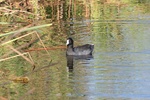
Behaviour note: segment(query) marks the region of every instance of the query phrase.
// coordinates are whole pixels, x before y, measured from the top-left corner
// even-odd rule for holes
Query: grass
[[[27,28],[23,29],[25,28],[19,30],[8,32],[9,33],[0,34],[0,38],[1,37],[13,34],[18,33],[19,33],[27,31],[34,30],[45,27],[51,26],[53,24],[47,24],[43,25],[35,26]],[[34,33],[32,32],[27,34],[26,34],[15,39],[13,39],[1,44],[0,46],[2,46],[9,43],[17,40],[24,37],[29,35]]]
[[[8,48],[9,46],[10,50],[11,50],[17,53],[19,55],[11,56],[13,57],[4,58],[0,59],[0,62],[3,61],[16,57],[21,56],[22,57],[27,61],[33,66],[34,66],[34,63],[30,55],[30,59],[23,55],[25,54],[20,52],[11,45],[9,45],[10,43],[16,41],[25,37],[27,37],[32,34],[36,34],[38,39],[39,39],[43,47],[45,48],[45,46],[40,37],[36,31],[33,31],[28,33],[24,35],[22,35],[21,36],[14,38],[16,39],[11,39],[1,44],[0,45],[1,49],[3,45],[3,48]],[[27,28],[24,29],[23,27],[23,29],[10,32],[6,33],[0,35],[0,37],[6,37],[8,35],[12,35],[16,33],[20,33],[21,34],[21,32],[29,31],[34,30],[45,27],[53,25],[51,24],[46,24],[44,25],[35,26]],[[47,53],[49,52],[45,49]]]
[[[24,55],[29,55],[29,53],[27,52],[22,52],[22,48],[26,47],[28,43],[23,41],[25,40],[29,40],[27,41],[31,43],[28,46],[33,43],[34,38],[36,38],[35,40],[40,40],[40,42],[44,48],[46,47],[45,46],[40,37],[41,37],[41,33],[36,31],[39,30],[39,29],[52,26],[52,24],[44,24],[38,25],[38,24],[34,22],[39,19],[45,18],[46,15],[45,10],[44,8],[43,10],[43,5],[39,5],[38,2],[38,0],[31,0],[26,2],[20,1],[17,2],[12,0],[12,1],[3,2],[5,1],[3,0],[1,0],[0,13],[0,30],[2,30],[0,33],[0,57],[0,62],[3,61],[5,61],[9,59],[14,59],[12,58],[20,56],[32,65],[34,65],[34,63],[30,55],[29,58],[26,56]],[[15,42],[18,41],[19,41],[20,46],[17,46]],[[48,53],[48,52],[45,48],[46,52]],[[17,53],[15,56],[14,53]],[[20,5],[23,4],[22,6]],[[8,31],[10,32],[7,32]],[[24,47],[23,46],[24,44]],[[6,55],[8,56],[5,56]]]

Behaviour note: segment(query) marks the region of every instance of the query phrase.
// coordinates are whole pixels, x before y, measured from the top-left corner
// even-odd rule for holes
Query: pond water
[[[11,100],[16,100],[16,98],[19,100],[70,100],[113,100],[141,100],[150,99],[150,43],[150,13],[148,9],[148,4],[136,4],[119,6],[109,5],[101,5],[98,3],[92,3],[90,7],[85,10],[91,10],[84,16],[80,16],[80,12],[78,17],[73,17],[66,21],[61,21],[62,33],[67,34],[67,37],[73,37],[76,46],[81,45],[88,43],[94,44],[94,52],[92,57],[81,57],[83,58],[75,57],[65,57],[66,50],[62,49],[50,50],[48,55],[45,51],[38,51],[30,52],[37,66],[33,72],[32,69],[28,63],[21,58],[13,59],[15,63],[5,62],[1,63],[0,66],[6,67],[10,66],[9,74],[16,76],[22,75],[29,77],[30,81],[26,84],[12,82],[5,80],[1,82],[2,90],[0,94],[5,97]],[[65,45],[66,38],[63,38],[64,43],[60,43]],[[82,3],[76,10],[82,8]],[[49,33],[56,35],[54,30],[53,33]]]
[[[73,86],[74,92],[70,94],[70,98],[80,98],[89,100],[108,99],[134,99],[132,100],[139,99],[150,99],[150,73],[149,74],[150,66],[150,47],[149,45],[150,41],[149,37],[150,35],[150,31],[149,27],[150,21],[144,22],[146,21],[137,20],[129,23],[126,21],[116,22],[114,28],[110,34],[106,34],[105,35],[106,31],[94,31],[100,29],[104,23],[108,24],[110,23],[98,21],[92,21],[87,19],[82,21],[82,24],[77,28],[80,28],[78,35],[75,40],[79,43],[77,44],[91,43],[95,44],[95,48],[93,58],[87,59],[74,59],[73,71],[69,75],[70,81]],[[85,24],[90,24],[91,29]],[[89,32],[83,31],[85,30],[89,30]],[[109,22],[113,25],[115,23]],[[109,27],[107,30],[110,31]]]

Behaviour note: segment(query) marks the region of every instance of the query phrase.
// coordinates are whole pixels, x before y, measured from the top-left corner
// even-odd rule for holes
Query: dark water
[[[0,84],[1,88],[1,92],[0,93],[2,96],[11,100],[16,100],[16,98],[19,100],[129,100],[141,100],[150,99],[150,43],[150,17],[149,8],[148,4],[127,4],[120,6],[114,4],[110,5],[108,4],[104,5],[99,3],[95,1],[90,4],[90,7],[87,6],[87,9],[82,9],[82,2],[75,8],[77,12],[72,12],[70,20],[65,20],[60,22],[60,27],[53,26],[55,30],[51,31],[47,36],[45,40],[49,38],[49,34],[54,34],[55,39],[60,38],[62,33],[68,35],[65,37],[73,37],[76,46],[88,43],[95,44],[94,52],[92,57],[70,57],[66,58],[65,51],[64,49],[54,50],[50,50],[48,55],[45,51],[39,51],[31,52],[34,61],[36,62],[37,66],[33,72],[31,66],[25,61],[21,58],[13,59],[15,63],[6,62],[1,64],[0,66],[7,67],[9,66],[10,70],[9,71],[10,76],[6,75],[5,77],[18,76],[23,75],[29,77],[30,80],[28,84],[15,83],[11,81],[2,80]],[[67,38],[61,37],[64,42],[65,40]],[[60,34],[55,32],[59,30]],[[52,64],[48,65],[51,61],[52,59]],[[63,42],[60,44],[66,44]]]

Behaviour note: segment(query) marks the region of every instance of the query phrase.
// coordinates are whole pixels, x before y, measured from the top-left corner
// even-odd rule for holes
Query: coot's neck
[[[67,49],[70,50],[74,51],[73,50],[73,47],[74,49],[73,44],[69,44],[68,46],[67,44]]]

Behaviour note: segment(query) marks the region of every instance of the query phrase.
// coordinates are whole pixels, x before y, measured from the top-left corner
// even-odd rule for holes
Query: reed
[[[35,26],[23,29],[9,32],[8,33],[0,34],[0,38],[1,37],[12,34],[19,32],[19,33],[22,32],[33,30],[35,30],[41,28],[51,26],[53,24],[45,24],[43,25]]]
[[[15,57],[21,56],[23,58],[27,61],[33,66],[34,66],[34,63],[32,59],[31,61],[32,57],[30,55],[29,57],[31,58],[26,58],[28,57],[24,56],[24,52],[20,53],[22,52],[20,52],[12,46],[9,45],[9,43],[13,42],[20,39],[27,37],[32,34],[36,34],[38,39],[39,39],[43,47],[45,48],[45,46],[40,37],[36,31],[33,31],[28,33],[24,35],[22,35],[21,36],[14,38],[16,39],[11,39],[1,44],[0,45],[1,48],[8,48],[9,46],[10,50],[11,50],[17,53],[18,55],[13,56],[0,59],[0,62],[3,61],[7,60],[12,59]],[[20,33],[21,34],[22,32],[34,30],[45,27],[50,26],[53,24],[47,24],[43,25],[35,26],[27,28],[23,28],[23,29],[10,32],[6,33],[0,34],[0,37],[6,37],[7,35],[11,35],[16,33]],[[47,53],[49,52],[45,49]]]

